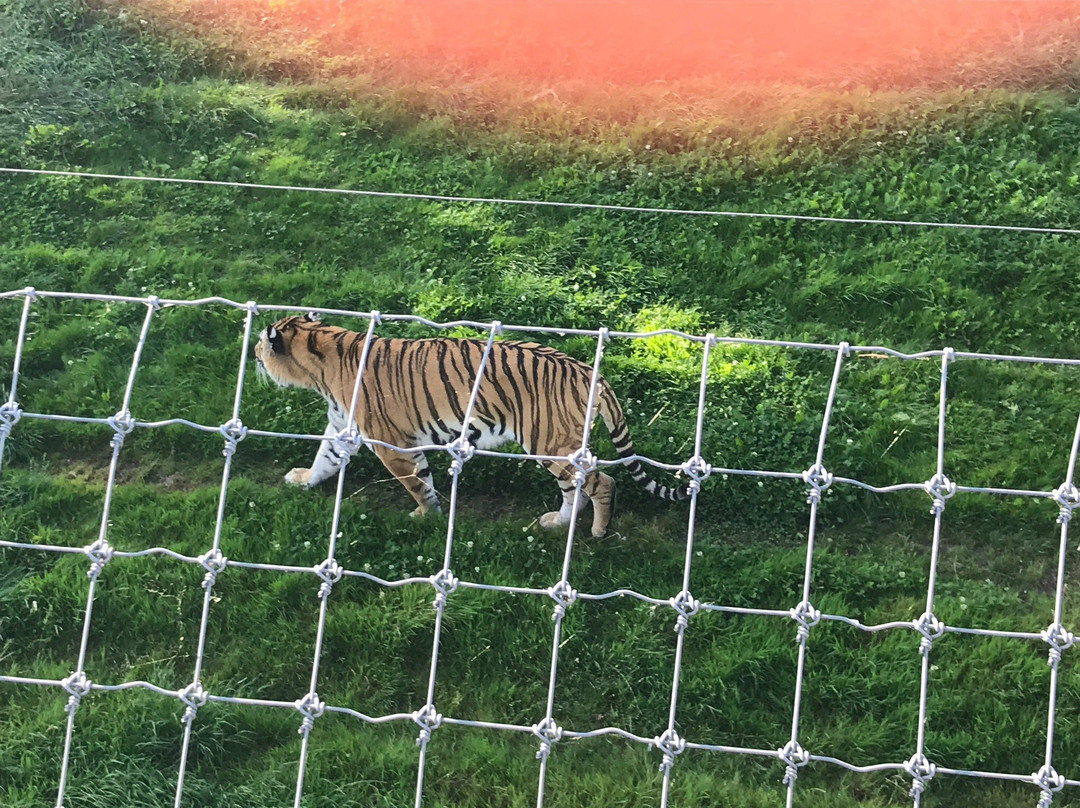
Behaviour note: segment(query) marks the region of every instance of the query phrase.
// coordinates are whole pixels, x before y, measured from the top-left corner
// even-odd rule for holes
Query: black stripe
[[[409,365],[410,398],[416,427],[420,431],[427,420],[420,409],[420,403],[416,388],[419,382],[427,397],[430,408],[430,394],[426,387],[422,365],[423,349],[415,343],[406,343],[403,349],[403,356],[407,355],[407,362],[403,361],[402,366]]]
[[[307,345],[308,351],[314,355],[320,360],[325,360],[325,355],[317,349],[318,335],[315,329],[308,330]]]
[[[522,394],[517,382],[511,362],[510,351],[503,351],[500,357],[502,363],[503,375],[512,390],[512,396],[507,396],[505,400],[517,438],[524,443],[526,439],[522,434],[524,427],[524,412]],[[530,452],[535,449],[535,445],[525,445],[526,450]],[[515,345],[518,355],[522,355],[520,346]]]
[[[464,421],[464,412],[457,397],[457,385],[450,378],[449,371],[453,370],[459,377],[460,382],[462,374],[458,371],[454,360],[453,353],[450,349],[450,344],[448,340],[439,340],[439,361],[438,365],[441,379],[443,383],[448,405],[458,421]]]
[[[359,365],[361,350],[361,344],[364,340],[363,336],[354,332],[353,335],[353,339],[348,350],[349,358],[350,362],[355,366]],[[372,339],[379,339],[373,336]]]
[[[428,418],[419,416],[417,426],[421,429],[427,428],[433,420],[442,434],[448,434],[449,430],[443,420],[428,383],[428,375],[425,371],[425,366],[433,347],[431,342],[426,341],[422,343],[416,343],[414,353],[417,357],[417,372],[420,377],[421,384],[429,411]],[[432,432],[433,438],[432,443],[436,444],[440,442],[439,433]],[[436,348],[436,362],[441,362],[438,348]],[[440,366],[439,371],[441,377],[443,374]],[[419,414],[419,405],[416,410]]]

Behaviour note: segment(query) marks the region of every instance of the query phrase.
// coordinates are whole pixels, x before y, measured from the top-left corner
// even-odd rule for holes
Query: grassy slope
[[[212,292],[243,299],[571,326],[645,328],[662,325],[753,336],[1076,355],[1078,313],[1072,241],[1046,237],[619,215],[53,180],[5,180],[0,203],[0,286],[194,297]],[[1080,115],[1065,96],[992,92],[836,99],[819,114],[756,136],[718,124],[671,131],[642,124],[588,123],[561,109],[482,131],[445,114],[419,116],[394,95],[364,101],[331,84],[278,86],[201,77],[202,51],[170,49],[64,5],[5,2],[11,104],[0,115],[0,155],[6,164],[258,181],[602,202],[1073,226],[1078,220],[1076,139]],[[1048,673],[1040,646],[952,636],[935,645],[927,754],[944,765],[1026,772],[1041,766]],[[1051,489],[1062,479],[1075,412],[1075,372],[961,363],[952,372],[948,473],[962,482]],[[967,497],[950,502],[936,614],[949,623],[1037,630],[1049,623],[1056,542],[1051,506]],[[807,748],[860,763],[907,758],[914,746],[918,667],[913,634],[872,635],[822,625],[812,635],[801,738]],[[785,620],[696,616],[689,633],[678,729],[693,740],[772,748],[787,740],[794,675],[793,629]],[[620,600],[571,609],[555,707],[560,724],[580,730],[611,723],[651,737],[664,727],[674,645],[670,615]],[[924,496],[867,497],[836,487],[826,499],[814,581],[815,606],[872,622],[916,617],[923,609],[930,529]],[[705,455],[719,465],[801,471],[813,457],[831,357],[744,348],[721,350],[712,368]],[[543,713],[551,627],[548,606],[530,599],[456,593],[448,611],[436,699],[443,714],[532,724]],[[711,480],[703,500],[692,591],[702,600],[785,609],[799,599],[807,514],[797,485]],[[422,706],[433,619],[427,588],[388,591],[348,582],[333,596],[319,695],[373,715]],[[310,581],[230,570],[216,586],[204,683],[212,691],[292,700],[306,691],[317,602]],[[86,670],[95,682],[145,679],[175,689],[190,680],[201,596],[193,569],[151,560],[113,563],[104,573]],[[860,357],[846,370],[825,460],[831,471],[878,483],[926,479],[932,470],[937,366]],[[126,449],[109,541],[125,550],[160,545],[198,556],[211,539],[221,442],[173,429],[133,434]],[[81,546],[96,536],[108,435],[95,428],[58,429],[23,420],[9,444],[1,490],[3,537]],[[29,411],[106,415],[117,409],[141,310],[44,302],[35,306],[19,399]],[[71,805],[159,804],[173,788],[181,731],[176,704],[147,694],[89,697],[78,713]],[[529,520],[555,497],[537,469],[474,459],[466,471],[454,571],[481,581],[545,586],[557,578],[563,538],[538,532]],[[132,407],[142,420],[178,416],[212,424],[227,420],[242,321],[234,312],[165,310],[157,316]],[[294,714],[210,706],[200,712],[188,789],[191,805],[277,805],[290,795],[298,750]],[[276,480],[311,448],[250,440],[239,451],[222,549],[231,558],[315,565],[325,552],[329,496],[282,489]],[[85,589],[83,562],[7,551],[0,556],[0,664],[7,673],[61,678],[72,668]],[[688,453],[700,357],[673,340],[613,344],[606,365],[643,453],[678,462]],[[362,728],[328,717],[317,724],[307,793],[311,806],[407,803],[417,756],[409,727]],[[616,540],[582,541],[570,571],[575,587],[594,592],[625,586],[666,598],[680,586],[685,510],[642,501],[624,484]],[[446,521],[411,522],[403,516],[405,496],[365,457],[350,478],[340,563],[390,577],[436,571]],[[518,805],[534,801],[534,741],[444,728],[433,743],[428,790],[433,804]],[[4,687],[0,777],[5,806],[48,801],[59,766],[63,700],[50,689]],[[620,805],[657,798],[656,756],[617,742],[561,744],[553,758],[549,804]],[[690,753],[678,761],[674,804],[772,804],[779,768]],[[813,765],[800,776],[799,805],[904,802],[904,778],[848,775]],[[320,407],[307,396],[251,387],[240,411],[249,427],[319,430]],[[1080,680],[1066,657],[1056,751],[1067,776],[1080,741],[1072,717]],[[938,778],[934,795],[1027,805],[1032,792]],[[0,367],[10,366],[19,302],[0,306]],[[563,340],[561,347],[587,358],[588,340]],[[1076,625],[1076,600],[1068,597],[1065,624]],[[492,486],[516,492],[493,501]]]

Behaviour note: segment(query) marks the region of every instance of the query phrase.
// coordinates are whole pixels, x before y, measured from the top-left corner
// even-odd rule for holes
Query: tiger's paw
[[[308,485],[311,477],[311,468],[294,468],[286,474],[284,478],[286,483],[297,485]]]
[[[410,512],[409,516],[413,518],[422,517],[430,513],[442,513],[441,505],[437,502],[430,505],[423,505],[419,506]]]
[[[569,523],[569,519],[564,519],[562,515],[559,511],[553,511],[543,514],[539,519],[539,523],[541,527],[549,529],[565,526]]]

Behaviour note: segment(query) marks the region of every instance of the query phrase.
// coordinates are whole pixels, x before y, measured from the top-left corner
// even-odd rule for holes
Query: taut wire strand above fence
[[[993,224],[834,217],[813,215],[724,210],[686,209],[573,202],[549,200],[478,197],[309,186],[301,186],[188,178],[0,167],[0,174],[72,178],[105,181],[122,181],[285,192],[318,193],[347,196],[456,203],[491,204],[646,214],[660,214],[787,221],[827,224],[869,225],[990,231],[1055,235],[1080,235],[1080,229]]]
[[[311,732],[317,718],[331,711],[365,725],[412,724],[419,728],[415,807],[423,803],[427,754],[435,730],[444,725],[529,736],[539,741],[537,807],[543,808],[550,759],[556,744],[600,737],[620,738],[658,751],[663,778],[658,800],[661,808],[669,806],[676,759],[685,752],[768,758],[780,765],[787,806],[792,806],[796,779],[807,764],[824,764],[855,773],[896,772],[911,777],[910,795],[916,808],[936,777],[949,776],[1026,783],[1040,808],[1050,808],[1057,792],[1080,785],[1053,768],[1060,661],[1074,643],[1074,634],[1062,624],[1068,527],[1080,496],[1074,481],[1080,437],[1079,418],[1063,483],[1051,492],[961,485],[946,477],[945,448],[948,368],[959,361],[1014,361],[1053,365],[1079,365],[1077,360],[966,353],[947,348],[907,354],[887,349],[695,335],[666,330],[640,333],[513,326],[500,323],[436,323],[417,316],[324,309],[365,322],[367,337],[359,360],[345,429],[314,435],[255,430],[240,422],[240,412],[255,317],[262,313],[301,311],[300,307],[243,303],[217,298],[190,301],[39,291],[29,288],[0,293],[0,300],[19,301],[21,309],[7,399],[0,409],[0,455],[25,420],[98,425],[111,431],[111,455],[97,539],[83,548],[2,539],[0,550],[86,556],[89,578],[77,657],[69,675],[59,680],[26,675],[0,675],[0,684],[57,688],[68,696],[56,806],[63,808],[71,769],[75,716],[81,700],[97,692],[143,691],[176,701],[183,726],[174,808],[183,806],[185,780],[199,709],[212,702],[300,712],[301,737],[294,805],[301,806]],[[480,449],[469,441],[469,426],[495,339],[503,332],[581,333],[596,338],[586,413],[595,413],[601,364],[607,342],[671,333],[703,347],[692,455],[679,465],[635,455],[642,463],[682,474],[688,480],[689,510],[685,558],[678,590],[666,598],[647,596],[627,587],[608,592],[578,592],[570,582],[577,516],[584,504],[586,475],[624,460],[601,460],[589,449],[593,419],[586,416],[579,447],[565,457]],[[1044,764],[1036,773],[952,769],[927,757],[926,739],[930,654],[936,640],[949,633],[1037,642],[1047,645],[1050,671]],[[956,494],[1022,497],[1055,504],[1059,545],[1053,617],[1041,633],[947,625],[933,613],[945,506]],[[802,745],[800,719],[809,638],[821,620],[841,623],[862,632],[910,631],[921,663],[916,747],[909,758],[859,765]],[[866,624],[849,616],[823,613],[810,603],[818,509],[825,491],[841,485],[885,494],[920,490],[929,496],[933,523],[925,611],[917,620]],[[829,351],[835,355],[815,457],[806,471],[720,468],[701,455],[711,354],[721,344],[765,345],[791,351]],[[754,616],[796,623],[797,662],[790,734],[768,749],[710,743],[680,734],[677,722],[687,627],[699,612]],[[559,725],[556,716],[556,687],[565,616],[577,601],[598,602],[622,596],[672,611],[676,637],[666,723],[644,736],[613,725],[585,731]],[[699,498],[704,481],[720,473],[801,483],[809,517],[800,602],[789,608],[754,608],[699,601],[690,591]],[[451,595],[460,588],[553,600],[553,630],[546,700],[535,724],[527,725],[443,715],[436,706],[441,631]],[[545,588],[481,583],[458,578],[451,569],[461,474],[469,459],[475,456],[564,464],[573,481],[573,501],[559,580]],[[412,711],[370,716],[353,705],[325,704],[316,692],[332,586],[347,576],[390,589],[418,586],[433,588],[435,617],[424,703]],[[310,575],[320,605],[308,690],[291,701],[209,693],[202,679],[213,589],[218,576],[247,570]],[[343,568],[336,559],[348,458],[364,445],[390,451],[441,451],[450,456],[451,483],[446,541],[441,566],[429,575],[386,580],[368,572]],[[831,474],[824,466],[826,439],[846,358],[867,350],[903,361],[939,360],[936,466],[930,480],[878,486]],[[176,692],[142,680],[113,683],[92,682],[87,667],[91,620],[102,571],[107,564],[148,557],[172,559],[202,570],[203,596],[195,663],[190,681]],[[360,434],[355,417],[376,326],[387,321],[421,323],[440,330],[465,324],[488,332],[473,382],[460,435],[449,444],[401,448]],[[225,558],[222,537],[233,459],[240,442],[250,438],[329,441],[340,463],[326,558],[314,567]],[[218,433],[224,441],[224,460],[211,548],[196,558],[164,547],[118,548],[109,544],[109,514],[116,486],[119,454],[126,437],[136,429],[157,429],[174,425],[206,434]],[[118,412],[95,417],[25,411],[18,402],[32,306],[42,299],[76,300],[146,307]],[[179,418],[141,422],[130,409],[136,378],[152,325],[171,307],[219,306],[242,314],[242,339],[230,419],[217,427]]]

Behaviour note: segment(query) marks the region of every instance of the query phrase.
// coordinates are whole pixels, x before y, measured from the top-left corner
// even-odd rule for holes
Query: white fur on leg
[[[294,468],[285,477],[286,483],[313,487],[335,475],[339,472],[341,464],[333,443],[329,438],[337,435],[340,430],[333,422],[333,411],[331,411],[331,420],[324,430],[324,434],[328,439],[321,440],[317,454],[310,469]]]
[[[548,512],[542,515],[539,520],[539,524],[545,528],[553,528],[569,525],[573,514],[574,488],[563,492],[563,502],[559,511]],[[581,497],[581,508],[588,502],[588,497],[582,490]]]

